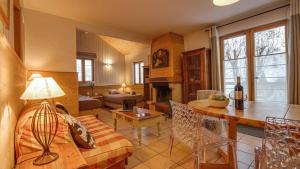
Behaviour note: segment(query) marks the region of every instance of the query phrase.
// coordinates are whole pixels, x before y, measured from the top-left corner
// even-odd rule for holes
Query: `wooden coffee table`
[[[117,129],[117,122],[118,120],[122,120],[130,124],[134,127],[137,128],[138,134],[138,142],[140,146],[141,144],[141,129],[142,127],[151,126],[156,124],[157,125],[158,137],[160,134],[160,124],[163,120],[164,118],[162,113],[156,111],[145,109],[138,108],[138,113],[136,113],[131,111],[131,112],[126,111],[126,112],[121,109],[112,110],[112,116],[114,120],[114,126],[115,132]]]

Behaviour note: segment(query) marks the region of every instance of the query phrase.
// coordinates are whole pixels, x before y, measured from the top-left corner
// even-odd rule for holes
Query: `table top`
[[[131,119],[138,120],[144,120],[153,118],[162,116],[163,114],[160,112],[159,112],[152,110],[140,108],[138,108],[138,113],[131,111],[122,111],[122,109],[120,109],[112,110],[113,113],[118,113],[116,114],[121,115],[127,117]]]
[[[285,116],[286,119],[289,119],[300,120],[300,105],[290,105],[290,106],[289,110]]]
[[[238,123],[252,126],[257,127],[264,127],[264,123],[267,116],[277,117],[280,118],[284,118],[289,110],[291,105],[287,104],[275,103],[259,102],[249,101],[245,102],[245,109],[243,110],[236,110],[234,106],[230,105],[223,109],[222,108],[218,108],[210,107],[208,103],[208,100],[196,100],[195,101],[191,101],[188,105],[192,107],[196,113],[197,112],[202,113],[202,114],[219,118],[228,119],[233,119],[237,120]],[[289,117],[296,116],[295,113],[290,113]],[[297,104],[297,110],[300,113],[300,105],[298,106]],[[300,118],[300,114],[297,116]],[[296,108],[292,110],[296,110]]]

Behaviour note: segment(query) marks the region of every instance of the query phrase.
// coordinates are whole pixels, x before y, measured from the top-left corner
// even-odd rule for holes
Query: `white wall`
[[[133,69],[133,63],[136,62],[143,61],[144,63],[144,65],[148,65],[148,56],[150,55],[151,51],[150,47],[146,49],[144,49],[144,50],[132,53],[125,56],[125,80],[128,85],[132,85],[133,83],[133,76],[134,78]]]
[[[125,81],[125,56],[118,51],[100,38],[100,37],[95,34],[91,33],[86,34],[80,31],[77,31],[77,50],[81,52],[83,52],[96,53],[97,57],[95,61],[95,81],[96,85],[102,86],[103,85],[119,85]],[[109,63],[113,64],[109,67],[106,67],[104,63]]]
[[[278,21],[283,20],[288,18],[289,13],[289,9],[290,8],[286,7],[274,11],[245,20],[232,24],[222,27],[218,28],[218,32],[219,36],[221,36],[232,33],[247,29],[248,29],[259,26]],[[209,32],[204,30],[197,30],[199,31],[192,32],[184,36],[184,50],[187,51],[204,47],[210,48],[209,41]]]
[[[274,22],[282,20],[287,19],[289,15],[289,7],[285,7],[277,10],[260,15],[232,24],[219,28],[218,29],[219,36],[221,36],[239,31],[256,27],[260,26]]]
[[[97,71],[95,80],[97,85],[119,85],[123,83],[125,79],[124,77],[125,75],[125,56],[104,41],[102,39],[98,38],[97,45],[97,54],[96,73]],[[113,64],[109,67],[106,67],[104,63],[108,63]]]
[[[197,30],[199,31],[192,32],[184,36],[184,50],[187,51],[202,48],[204,47],[209,48],[209,32],[204,30]]]
[[[76,66],[75,62],[76,54],[76,28],[74,23],[70,20],[55,16],[39,12],[25,9],[24,12],[24,17],[25,25],[24,29],[25,35],[25,64],[27,69],[32,70],[55,71],[64,72],[76,72]]]
[[[97,36],[93,33],[85,33],[82,31],[77,30],[76,38],[77,44],[77,51],[81,52],[96,53],[97,51],[97,42],[99,38],[98,36]]]

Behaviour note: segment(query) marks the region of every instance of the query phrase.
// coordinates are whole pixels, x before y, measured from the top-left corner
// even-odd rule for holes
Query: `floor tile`
[[[142,147],[144,148],[138,149],[139,150],[133,152],[133,156],[139,160],[139,161],[143,162],[150,159],[156,155],[158,154],[158,153],[154,151],[147,147]]]
[[[178,149],[175,147],[173,147],[171,155],[171,160],[176,163],[180,161],[189,155],[191,154],[188,153]],[[163,152],[162,155],[168,158],[169,156],[169,150],[167,150]]]
[[[134,169],[150,169],[150,168],[143,164],[139,164],[139,165],[133,168]]]
[[[241,151],[237,151],[237,157],[238,161],[243,163],[249,165],[253,162],[254,158],[254,154],[253,156],[252,154]]]
[[[262,139],[260,138],[247,135],[243,135],[245,136],[243,137],[238,141],[249,145],[256,146],[261,146],[262,144]]]
[[[221,157],[222,156],[218,153],[218,149],[216,148],[210,150],[206,150],[205,154],[206,152],[206,162],[213,163],[220,159]]]
[[[159,140],[167,144],[170,144],[170,137],[165,137]],[[175,146],[176,145],[179,143],[180,143],[178,139],[174,139],[173,145]]]
[[[142,164],[141,163],[138,159],[133,156],[132,156],[128,158],[128,166],[127,164],[126,169],[128,169],[135,168],[133,167],[140,165],[138,164]]]
[[[186,169],[193,169],[194,167],[194,159],[192,155],[190,155],[184,158],[178,162],[176,163],[179,165],[185,168]]]
[[[241,162],[238,162],[238,169],[248,169],[249,167],[249,165]]]
[[[238,142],[237,145],[237,149],[244,152],[247,152],[254,155],[254,150],[256,146],[243,143],[244,142]]]
[[[157,152],[158,153],[160,153],[164,151],[169,149],[169,145],[159,140],[157,141],[152,143],[148,145],[149,148]]]
[[[167,158],[163,156],[158,154],[159,155],[157,155],[150,159],[144,162],[144,164],[148,167],[152,169],[165,169],[167,168],[172,169],[178,167],[178,165],[171,161]]]
[[[188,153],[192,153],[192,149],[186,145],[182,143],[178,143],[178,144],[174,146],[179,149]]]

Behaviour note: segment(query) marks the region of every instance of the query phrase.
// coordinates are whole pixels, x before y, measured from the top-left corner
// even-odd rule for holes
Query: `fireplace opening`
[[[156,83],[154,86],[156,90],[156,102],[160,103],[167,102],[172,99],[172,91],[169,87],[168,83]]]
[[[157,90],[157,102],[168,102],[171,98],[172,100],[172,93],[171,89],[167,86],[162,86],[160,87],[159,87],[155,90]]]
[[[153,93],[155,98],[155,110],[161,112],[165,113],[166,115],[170,117],[171,116],[170,111],[169,100],[172,100],[172,90],[173,89],[169,88],[169,83],[165,82],[155,82],[157,83],[152,83],[153,87],[154,89],[155,87],[155,92]]]

